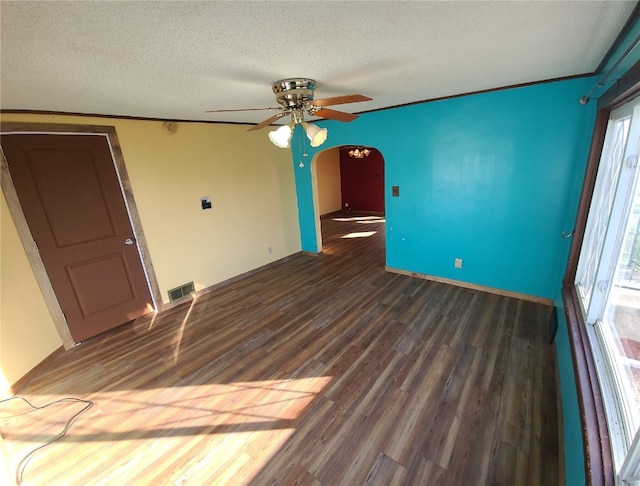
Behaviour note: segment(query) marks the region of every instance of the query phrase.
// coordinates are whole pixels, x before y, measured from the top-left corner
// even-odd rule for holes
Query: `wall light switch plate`
[[[206,197],[202,197],[201,200],[201,206],[203,210],[210,209],[212,208],[211,198],[208,196]]]
[[[392,196],[394,197],[398,197],[399,195],[399,186],[392,186]]]
[[[456,258],[454,261],[454,267],[458,269],[461,269],[463,266],[463,259],[459,258]]]

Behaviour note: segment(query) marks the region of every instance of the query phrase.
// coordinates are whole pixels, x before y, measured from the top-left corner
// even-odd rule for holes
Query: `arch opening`
[[[349,251],[355,246],[367,246],[369,251],[376,246],[380,254],[376,260],[386,261],[385,221],[385,163],[381,152],[373,147],[366,147],[369,153],[362,157],[353,156],[354,151],[358,154],[364,147],[353,145],[343,145],[319,151],[313,158],[311,168],[314,212],[318,253],[333,254]],[[351,240],[350,244],[341,240]]]

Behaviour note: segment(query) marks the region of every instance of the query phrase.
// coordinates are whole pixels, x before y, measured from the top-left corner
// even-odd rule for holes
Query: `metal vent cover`
[[[189,295],[195,291],[194,282],[190,282],[175,288],[168,291],[169,298],[171,302],[175,301]]]

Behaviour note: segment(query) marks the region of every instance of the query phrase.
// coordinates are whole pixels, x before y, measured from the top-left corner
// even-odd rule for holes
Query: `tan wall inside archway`
[[[318,213],[320,216],[341,210],[342,206],[340,164],[340,154],[338,148],[332,148],[318,154],[315,160],[315,165],[317,185],[318,203]]]

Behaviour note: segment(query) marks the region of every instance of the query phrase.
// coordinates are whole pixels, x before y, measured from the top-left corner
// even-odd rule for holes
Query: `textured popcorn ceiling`
[[[189,120],[212,120],[256,123],[270,116],[271,112],[254,112],[206,114],[204,110],[277,106],[270,84],[285,77],[309,77],[317,80],[316,98],[362,92],[374,101],[333,107],[340,110],[356,112],[468,92],[593,72],[602,60],[634,8],[635,2],[570,1],[526,2],[384,2],[274,1],[262,2],[174,1],[168,2],[2,1],[0,5],[1,37],[1,109],[42,110]]]

